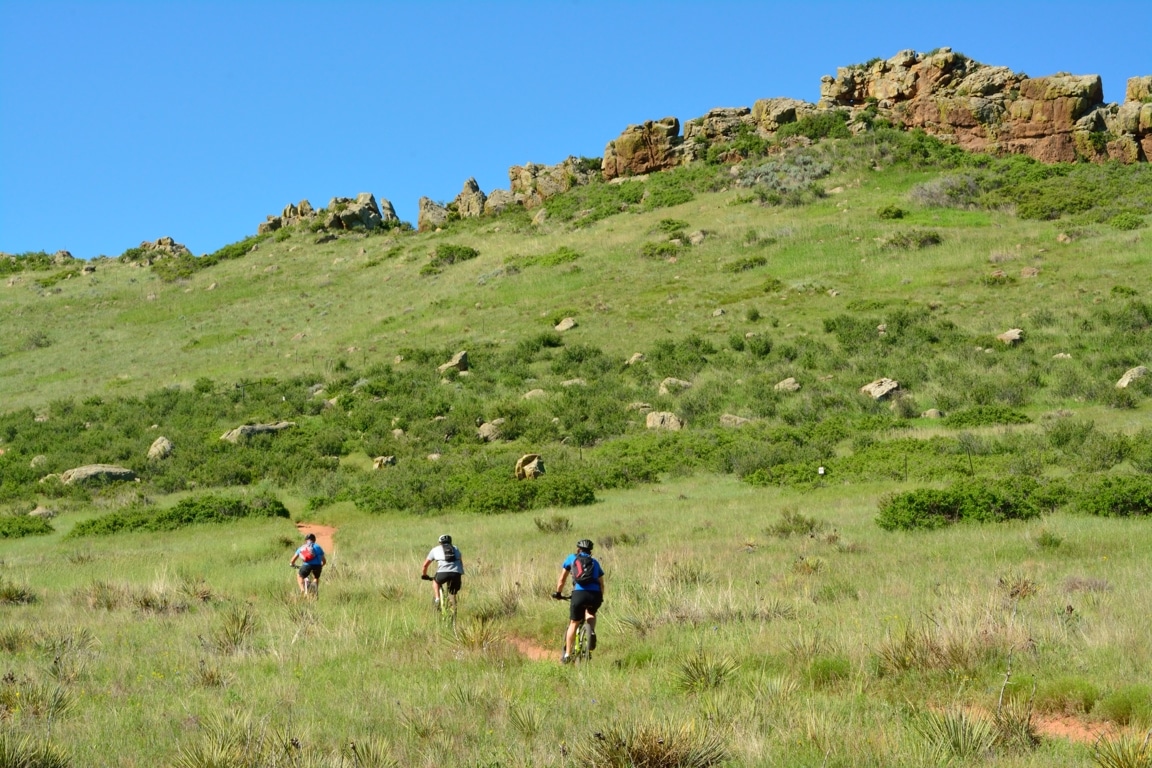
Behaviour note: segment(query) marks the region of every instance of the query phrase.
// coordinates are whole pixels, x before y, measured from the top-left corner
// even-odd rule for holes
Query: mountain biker
[[[581,621],[587,621],[590,633],[589,650],[594,650],[596,646],[596,612],[603,602],[604,584],[603,580],[604,572],[599,562],[591,556],[593,542],[588,539],[580,539],[576,545],[576,552],[570,555],[564,560],[555,591],[553,595],[554,599],[561,599],[563,586],[571,574],[573,578],[573,587],[570,609],[570,622],[565,637],[565,648],[561,659],[562,663],[567,663],[572,652],[577,627]]]
[[[445,534],[439,537],[437,546],[429,552],[423,564],[421,578],[433,581],[434,606],[440,606],[442,586],[446,586],[451,602],[455,604],[457,594],[461,589],[464,570],[461,553],[459,549],[453,545],[451,535]],[[437,562],[437,570],[434,577],[428,577],[427,572],[430,563]]]
[[[312,533],[307,533],[304,544],[296,550],[290,561],[290,565],[295,566],[298,560],[302,563],[297,572],[298,585],[302,596],[307,594],[307,580],[309,575],[313,576],[318,587],[323,567],[327,564],[325,551],[316,543],[316,536]]]

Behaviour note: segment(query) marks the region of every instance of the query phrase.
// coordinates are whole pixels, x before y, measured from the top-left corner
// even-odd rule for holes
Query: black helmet
[[[591,552],[593,548],[593,542],[588,539],[580,539],[576,544],[576,549]]]
[[[438,542],[443,545],[448,545],[452,544],[452,538],[449,534],[444,534],[439,537]]]

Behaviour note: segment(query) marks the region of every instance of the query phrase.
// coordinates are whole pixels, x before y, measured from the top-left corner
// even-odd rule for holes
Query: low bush
[[[54,528],[44,519],[27,515],[6,515],[0,517],[0,539],[13,539],[29,536],[50,534],[54,532]]]
[[[722,271],[729,273],[739,273],[762,267],[767,265],[768,261],[767,256],[759,255],[741,258],[726,264],[722,267]]]
[[[1145,226],[1143,217],[1138,214],[1131,212],[1121,212],[1112,217],[1109,221],[1110,225],[1118,230],[1125,231],[1134,230]]]
[[[921,249],[942,243],[943,239],[939,233],[933,230],[911,229],[895,233],[882,240],[883,247],[904,250]]]
[[[1009,407],[1000,405],[978,405],[951,413],[941,422],[946,426],[952,428],[971,428],[984,426],[1026,424],[1031,423],[1031,419],[1023,413]]]
[[[919,489],[907,492],[889,494],[880,499],[877,525],[886,531],[903,530],[934,529],[962,521],[991,522],[1035,518],[1045,511],[1044,504],[1049,503],[1044,494],[1045,486],[1037,481],[1023,478],[1016,478],[1010,481],[976,480],[957,483],[946,489]]]
[[[1084,678],[1066,677],[1041,682],[1037,687],[1035,698],[1035,705],[1037,710],[1044,713],[1074,715],[1079,714],[1086,714],[1092,710],[1102,695],[1096,685]]]
[[[1124,686],[1105,695],[1096,702],[1091,714],[1121,726],[1137,725],[1141,727],[1152,725],[1152,687],[1141,684]]]
[[[566,246],[562,246],[557,249],[548,253],[531,256],[519,257],[510,259],[509,263],[518,267],[524,268],[532,266],[538,266],[551,267],[574,262],[583,257],[582,253]]]
[[[145,508],[137,508],[116,512],[80,523],[68,534],[69,538],[88,536],[107,535],[131,531],[169,531],[197,524],[227,522],[247,517],[264,518],[278,517],[289,518],[288,511],[281,502],[274,498],[265,496],[255,496],[249,499],[215,495],[206,495],[182,500],[167,510],[155,511]]]
[[[1076,506],[1079,510],[1088,514],[1109,517],[1143,516],[1152,514],[1152,477],[1128,475],[1117,475],[1100,477],[1088,482],[1077,495]]]
[[[880,219],[885,220],[895,220],[904,218],[907,212],[895,205],[889,204],[878,209],[877,214]]]
[[[640,254],[643,258],[654,259],[666,259],[677,256],[683,248],[682,244],[670,241],[661,241],[657,242],[648,242],[643,244],[640,250]]]
[[[480,254],[478,250],[468,246],[458,244],[442,243],[437,245],[429,262],[421,268],[420,274],[425,275],[439,274],[447,266],[457,263],[477,258]]]
[[[805,116],[794,122],[785,124],[778,129],[776,136],[779,141],[796,136],[803,136],[815,141],[826,138],[841,139],[851,138],[851,132],[848,127],[848,111],[836,109]]]

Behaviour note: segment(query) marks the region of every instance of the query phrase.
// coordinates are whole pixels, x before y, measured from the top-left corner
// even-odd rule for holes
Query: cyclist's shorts
[[[576,590],[572,592],[570,608],[570,620],[575,621],[580,621],[585,619],[585,612],[589,613],[595,616],[597,609],[601,606],[603,599],[603,595],[601,591],[587,590]]]
[[[312,563],[314,564],[304,563],[299,568],[298,573],[301,578],[307,579],[309,575],[313,575],[318,580],[320,579],[323,565],[319,563]]]
[[[455,595],[460,591],[462,583],[461,574],[449,572],[437,572],[434,577],[435,581],[443,586],[446,586],[449,593]]]

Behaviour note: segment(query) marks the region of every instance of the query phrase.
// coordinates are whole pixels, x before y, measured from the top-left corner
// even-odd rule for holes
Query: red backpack
[[[301,559],[305,564],[315,562],[318,558],[313,543],[309,542],[302,547],[301,548],[300,553]]]

